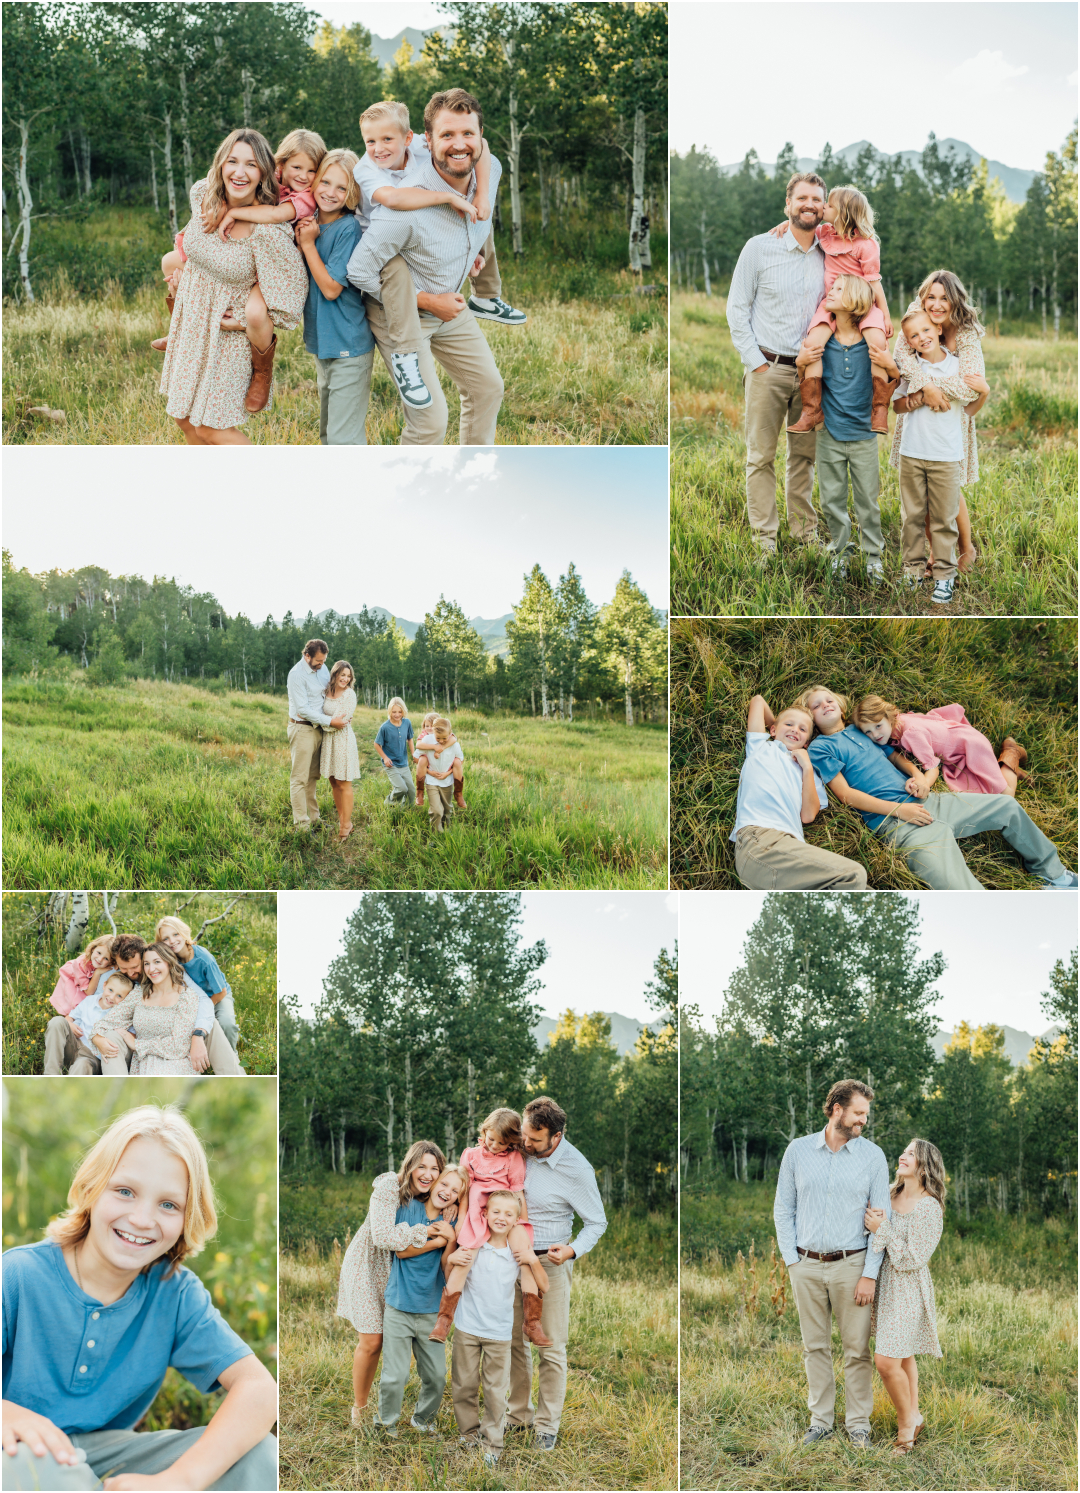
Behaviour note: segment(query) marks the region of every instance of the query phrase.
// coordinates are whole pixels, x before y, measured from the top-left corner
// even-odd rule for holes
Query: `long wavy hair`
[[[446,1157],[438,1145],[428,1140],[418,1140],[410,1147],[403,1160],[397,1174],[399,1193],[399,1206],[405,1206],[417,1196],[429,1196],[429,1193],[419,1194],[413,1187],[411,1174],[420,1164],[425,1154],[430,1154],[436,1158],[440,1175],[446,1168]]]
[[[343,670],[348,669],[351,676],[351,683],[345,688],[356,688],[356,677],[354,667],[346,660],[338,660],[330,671],[330,677],[325,693],[325,697],[336,697],[339,676]]]
[[[939,1149],[932,1143],[922,1138],[914,1138],[916,1174],[917,1179],[926,1193],[937,1201],[943,1211],[947,1194],[945,1165]],[[904,1190],[905,1182],[897,1171],[889,1192],[894,1201]]]
[[[521,1128],[521,1116],[514,1110],[507,1108],[497,1108],[478,1126],[478,1136],[481,1143],[486,1144],[488,1134],[505,1145],[508,1150],[524,1155],[525,1151]]]
[[[161,942],[154,942],[143,952],[144,970],[141,983],[142,999],[147,1001],[154,987],[145,972],[145,961],[148,954],[157,954],[166,965],[174,988],[181,991],[186,987],[186,974],[176,955]]]
[[[916,297],[921,307],[934,282],[940,284],[949,303],[950,309],[950,323],[958,330],[974,330],[979,337],[985,336],[985,329],[979,320],[978,313],[979,308],[971,301],[967,289],[954,273],[941,269],[933,272],[924,278],[916,293]]]
[[[874,229],[874,215],[871,205],[863,193],[850,184],[832,188],[829,193],[828,203],[837,210],[837,219],[833,227],[835,232],[844,239],[853,240],[858,238],[879,241]]]
[[[210,213],[216,214],[228,204],[223,177],[223,166],[236,143],[244,143],[251,147],[261,174],[255,193],[253,206],[277,206],[279,198],[279,186],[276,175],[276,162],[268,141],[260,132],[250,129],[238,129],[229,134],[216,151],[207,178],[207,189],[202,206]]]

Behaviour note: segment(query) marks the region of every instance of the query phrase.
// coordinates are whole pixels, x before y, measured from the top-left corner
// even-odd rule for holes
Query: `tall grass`
[[[55,985],[59,968],[69,957],[63,946],[63,928],[42,929],[36,920],[48,897],[45,893],[5,892],[3,896],[3,962],[2,1015],[3,1073],[41,1074],[44,1060],[44,1032],[49,1019],[56,1014],[48,999]],[[249,1075],[277,1072],[276,896],[271,892],[241,897],[226,918],[207,930],[201,944],[212,952],[232,988],[240,1031],[238,1058]],[[197,930],[204,917],[216,916],[227,904],[224,898],[195,898],[173,893],[120,893],[113,915],[120,933],[136,933],[150,943],[158,918],[176,914],[181,903],[189,902],[180,915]],[[84,943],[110,931],[99,896],[91,894],[89,923]]]
[[[360,706],[354,719],[363,775],[355,784],[354,834],[341,846],[328,782],[321,781],[318,800],[327,828],[308,839],[292,832],[285,702],[280,698],[142,680],[96,690],[77,682],[11,682],[5,691],[5,886],[22,888],[69,886],[241,888],[336,887],[654,887],[666,885],[667,737],[663,725],[628,727],[604,721],[565,723],[455,711],[455,727],[465,750],[467,811],[456,813],[446,834],[432,835],[425,811],[395,811],[383,806],[388,784],[372,745],[383,713]]]
[[[171,244],[160,219],[147,209],[101,210],[86,223],[34,232],[45,256],[55,253],[50,235],[63,234],[64,253],[74,256],[67,268],[62,258],[41,278],[36,303],[5,305],[3,440],[39,444],[180,444],[183,439],[158,392],[162,359],[147,344],[167,330],[168,319],[157,261]],[[482,325],[507,387],[496,434],[500,444],[664,444],[667,438],[667,328],[666,285],[655,296],[639,297],[615,250],[618,234],[583,223],[575,235],[564,224],[547,243],[536,239],[521,262],[500,242],[504,296],[529,314],[523,328]],[[258,444],[318,443],[318,405],[314,365],[299,330],[278,334],[274,408],[249,420],[244,430]],[[377,354],[366,435],[370,444],[397,443],[403,424],[400,400]],[[447,442],[457,442],[459,401],[455,386],[442,375],[451,416]],[[44,405],[65,410],[66,424],[55,425],[25,414],[28,407]],[[657,241],[657,264],[666,262],[666,243]]]
[[[724,298],[683,294],[674,299],[671,358],[672,612],[687,615],[943,615],[1074,615],[1076,611],[1077,343],[1075,336],[1056,341],[1034,336],[987,336],[982,344],[992,396],[978,418],[980,477],[976,486],[965,490],[979,559],[974,570],[961,578],[951,605],[933,605],[928,585],[915,594],[899,591],[901,515],[897,472],[887,464],[890,442],[878,441],[887,586],[871,587],[859,561],[846,581],[833,579],[828,556],[802,546],[787,535],[783,493],[784,437],[777,456],[780,523],[777,555],[765,569],[758,566],[746,516],[742,368],[727,327]]]
[[[1009,733],[1027,746],[1032,779],[1019,785],[1018,802],[1058,848],[1070,869],[1074,864],[1077,830],[1075,667],[1076,624],[1068,621],[1016,622],[957,619],[944,625],[913,619],[676,620],[671,630],[671,884],[683,888],[739,889],[731,840],[749,701],[758,692],[778,712],[804,689],[820,683],[855,698],[876,692],[905,710],[923,711],[955,701],[963,704],[969,720],[995,744]],[[921,887],[892,846],[871,834],[857,813],[832,800],[829,809],[805,830],[806,840],[866,865],[871,889]],[[969,869],[985,887],[999,889],[1031,888],[1034,882],[999,834],[983,834],[960,842]]]
[[[704,1256],[684,1257],[681,1275],[681,1485],[687,1489],[1063,1489],[1076,1487],[1076,1220],[980,1216],[967,1226],[947,1211],[945,1232],[931,1262],[943,1359],[919,1357],[920,1407],[927,1426],[912,1454],[894,1457],[895,1412],[875,1371],[871,1450],[856,1450],[843,1432],[843,1356],[835,1329],[832,1354],[838,1383],[837,1436],[808,1449],[800,1445],[809,1420],[798,1317],[789,1289],[779,1315],[764,1284],[772,1239],[772,1183],[726,1187],[695,1202],[695,1217],[716,1243]],[[749,1292],[740,1287],[736,1247],[748,1254],[747,1235],[754,1241],[760,1290],[757,1311],[747,1311]]]
[[[673,1215],[639,1215],[616,1209],[601,1243],[574,1267],[567,1399],[555,1452],[540,1453],[530,1436],[511,1432],[497,1469],[485,1469],[476,1450],[460,1447],[448,1389],[437,1419],[437,1436],[426,1438],[408,1427],[419,1387],[414,1371],[407,1389],[398,1441],[375,1440],[369,1418],[359,1433],[349,1426],[352,1355],[356,1339],[350,1324],[335,1316],[341,1249],[324,1250],[314,1237],[282,1254],[280,1270],[282,1316],[281,1487],[293,1489],[559,1489],[674,1488],[677,1474],[677,1330]],[[308,1178],[307,1189],[325,1190],[335,1214],[351,1212],[353,1230],[364,1220],[371,1178]],[[305,1218],[317,1225],[318,1206],[288,1182],[282,1197],[282,1228],[295,1240]]]

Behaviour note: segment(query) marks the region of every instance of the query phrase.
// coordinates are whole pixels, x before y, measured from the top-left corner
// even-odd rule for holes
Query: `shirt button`
[[[87,1366],[82,1364],[79,1368],[79,1373],[84,1375],[87,1371]]]
[[[87,1347],[91,1349],[95,1348],[95,1340],[92,1339],[87,1341]]]
[[[91,1314],[91,1319],[96,1321],[101,1316],[99,1312],[95,1311],[95,1312]]]

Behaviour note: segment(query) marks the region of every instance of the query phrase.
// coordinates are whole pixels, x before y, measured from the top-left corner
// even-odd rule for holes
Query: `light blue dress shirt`
[[[790,230],[779,239],[766,232],[746,241],[733,273],[727,303],[727,318],[732,340],[746,368],[754,370],[766,362],[762,347],[777,355],[796,356],[824,293],[825,255],[816,242],[805,252]]]
[[[891,1220],[890,1180],[886,1158],[880,1147],[863,1137],[852,1138],[835,1153],[827,1146],[824,1130],[790,1142],[782,1160],[774,1204],[776,1237],[784,1263],[790,1267],[799,1261],[798,1248],[824,1253],[867,1249],[869,1236],[863,1221],[867,1206],[882,1208]],[[862,1275],[876,1280],[883,1256],[868,1251]]]
[[[329,684],[330,675],[325,663],[317,670],[313,669],[303,655],[288,673],[287,684],[290,719],[302,721],[321,727],[330,727],[333,717],[325,713],[323,696]]]
[[[607,1225],[606,1215],[592,1166],[579,1150],[569,1143],[564,1136],[549,1157],[527,1156],[524,1188],[529,1219],[534,1231],[534,1247],[538,1251],[556,1244],[571,1243],[577,1259],[589,1251],[605,1232]],[[584,1226],[576,1238],[570,1239],[575,1212]]]

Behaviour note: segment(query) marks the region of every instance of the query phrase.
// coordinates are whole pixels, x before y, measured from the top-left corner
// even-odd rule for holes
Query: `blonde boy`
[[[425,789],[430,823],[438,833],[444,830],[452,812],[451,796],[454,763],[464,759],[460,744],[453,735],[451,723],[447,717],[436,716],[431,726],[431,735],[421,739],[429,743],[425,782]]]
[[[433,730],[434,724],[439,717],[438,712],[433,711],[427,713],[423,718],[420,735],[417,741],[415,751],[417,798],[417,807],[422,807],[425,801],[425,783],[429,767],[429,759],[433,759],[440,749]],[[451,762],[454,802],[457,807],[463,809],[467,807],[463,794],[463,757],[455,756]],[[456,745],[457,738],[451,733],[446,746]],[[449,786],[449,781],[444,785]]]
[[[407,716],[407,707],[401,697],[394,697],[389,701],[386,721],[380,726],[374,744],[383,762],[391,787],[385,801],[388,806],[406,808],[412,806],[413,784],[408,764],[409,752],[415,757],[412,725]]]
[[[110,974],[96,994],[89,994],[65,1017],[77,1042],[78,1055],[68,1070],[69,1076],[89,1076],[101,1073],[100,1053],[89,1045],[90,1036],[103,1010],[117,1006],[134,986],[133,980],[118,971]]]

